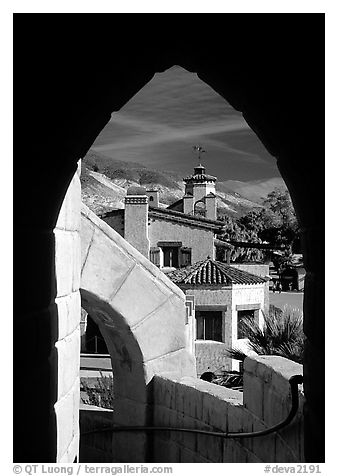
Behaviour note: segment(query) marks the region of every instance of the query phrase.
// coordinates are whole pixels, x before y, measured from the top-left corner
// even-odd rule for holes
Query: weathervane
[[[201,160],[201,154],[206,152],[203,148],[203,147],[199,145],[197,146],[193,146],[193,150],[194,150],[198,152],[198,157],[200,163]]]

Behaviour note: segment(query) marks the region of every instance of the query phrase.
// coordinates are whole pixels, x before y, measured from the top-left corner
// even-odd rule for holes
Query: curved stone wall
[[[82,306],[87,310],[98,325],[107,345],[111,357],[114,377],[114,420],[116,424],[131,425],[143,425],[148,423],[149,406],[147,385],[154,374],[164,371],[178,373],[182,376],[196,376],[195,360],[189,349],[185,331],[185,294],[175,285],[154,265],[128,243],[115,231],[83,205],[81,215],[81,233],[82,255],[81,288]],[[144,435],[121,435],[116,438],[115,444],[120,448],[116,452],[123,461],[143,461],[146,456],[146,441]]]

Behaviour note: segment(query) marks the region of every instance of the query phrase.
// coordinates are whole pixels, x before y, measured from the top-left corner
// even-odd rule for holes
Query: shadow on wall
[[[107,346],[110,355],[114,379],[114,424],[126,425],[132,414],[134,424],[147,424],[147,389],[143,364],[143,356],[138,343],[122,315],[112,309],[110,305],[88,291],[81,289],[82,307],[87,311],[98,326]],[[113,438],[113,444],[114,454],[118,455],[120,461],[143,461],[146,448],[146,436],[137,434],[133,435],[115,434]]]

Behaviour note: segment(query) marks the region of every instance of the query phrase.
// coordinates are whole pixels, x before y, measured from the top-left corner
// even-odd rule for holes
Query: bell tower
[[[194,173],[184,179],[185,185],[185,195],[183,199],[183,207],[184,213],[197,214],[216,220],[217,215],[216,210],[216,195],[215,184],[218,178],[207,174],[206,175],[206,170],[200,161],[200,154],[206,151],[200,146],[194,146],[194,150],[198,151],[199,164],[194,167]]]

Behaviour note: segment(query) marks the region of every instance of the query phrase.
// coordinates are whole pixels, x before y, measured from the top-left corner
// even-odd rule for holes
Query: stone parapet
[[[167,426],[183,428],[200,429],[221,432],[253,432],[272,427],[285,419],[291,408],[291,400],[289,378],[294,375],[302,375],[302,366],[281,357],[266,356],[262,357],[247,358],[245,362],[243,393],[190,377],[176,378],[171,374],[156,375],[153,380],[154,426]],[[231,463],[246,462],[304,462],[303,427],[303,410],[304,398],[302,388],[299,388],[299,409],[295,418],[289,425],[277,432],[266,436],[251,438],[236,438],[224,439],[214,436],[165,431],[156,433],[154,439],[154,462],[227,462]]]

